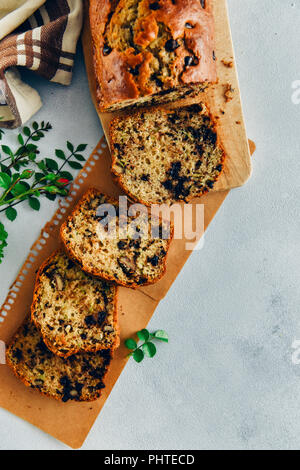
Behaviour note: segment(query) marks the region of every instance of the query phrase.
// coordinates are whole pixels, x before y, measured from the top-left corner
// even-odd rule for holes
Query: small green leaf
[[[144,353],[147,357],[151,358],[155,356],[157,351],[155,346],[154,343],[150,342],[146,342],[142,347]]]
[[[26,127],[23,128],[23,132],[25,136],[29,137],[31,135],[31,131],[30,131],[29,127],[24,126]]]
[[[22,176],[18,173],[14,173],[12,176],[12,183],[14,183]]]
[[[82,155],[78,154],[74,154],[74,157],[79,161],[85,161],[85,159]]]
[[[70,152],[73,152],[74,150],[74,146],[71,142],[67,141],[67,147]]]
[[[20,182],[16,184],[12,190],[12,192],[15,196],[19,196],[28,191],[28,185],[24,182]]]
[[[138,349],[134,351],[133,356],[134,360],[138,363],[142,362],[144,358],[144,352],[140,349]]]
[[[150,334],[148,330],[147,329],[143,329],[143,330],[137,332],[137,334],[138,338],[142,341],[148,341],[150,337]]]
[[[36,145],[30,143],[26,145],[26,147],[27,151],[32,152],[36,152],[38,148]]]
[[[30,153],[29,153],[28,157],[30,161],[35,161],[37,156],[36,153],[32,152]]]
[[[30,189],[30,185],[25,181],[22,181],[21,183],[24,188],[26,191],[26,192]]]
[[[5,212],[6,216],[10,221],[14,221],[16,219],[17,215],[17,211],[12,207],[8,207]]]
[[[23,145],[16,151],[15,155],[16,157],[20,156],[26,152],[27,151],[25,146]]]
[[[56,201],[54,200],[58,197],[57,196],[56,194],[47,194],[49,193],[45,194],[46,198],[51,201]]]
[[[18,136],[18,140],[21,146],[22,145],[23,147],[24,143],[24,140],[22,134],[19,134]]]
[[[41,179],[45,177],[46,176],[42,173],[35,173],[35,179],[36,181],[40,181]]]
[[[9,175],[7,173],[1,172],[0,175],[0,187],[5,188],[3,189],[8,189],[11,183],[11,179]]]
[[[57,171],[58,169],[58,164],[55,160],[47,158],[46,158],[45,162],[46,162],[47,167],[52,170]]]
[[[2,151],[6,154],[10,156],[13,156],[13,153],[10,148],[6,145],[2,145]]]
[[[76,150],[76,152],[81,152],[86,150],[87,146],[87,144],[82,144],[78,145],[78,146]]]
[[[0,221],[0,262],[1,264],[3,257],[4,259],[4,248],[8,247],[7,246],[7,241],[6,241],[8,236],[7,232],[5,230],[4,226]]]
[[[36,132],[38,130],[39,126],[37,122],[33,122],[32,125],[33,128]]]
[[[5,241],[7,239],[8,235],[8,234],[5,230],[5,229],[4,225],[0,222],[0,239],[1,241]]]
[[[40,209],[40,202],[37,198],[31,197],[28,199],[30,207],[34,210],[37,211],[41,210]]]
[[[47,169],[46,165],[44,161],[40,161],[38,164],[38,166],[42,171],[46,171]]]
[[[70,161],[69,164],[70,167],[77,170],[80,169],[84,168],[82,166],[82,165],[77,162],[74,162]]]
[[[128,349],[133,350],[137,347],[137,344],[135,340],[130,338],[125,341],[125,344]]]
[[[6,166],[0,162],[0,168],[1,172],[3,172],[9,175],[10,177],[11,175],[12,174],[10,169]]]
[[[163,330],[159,330],[155,332],[153,336],[157,339],[161,341],[168,342],[169,342],[168,334]]]
[[[62,150],[58,149],[57,150],[56,148],[55,153],[58,159],[59,158],[63,160],[66,160],[66,156],[64,152]]]

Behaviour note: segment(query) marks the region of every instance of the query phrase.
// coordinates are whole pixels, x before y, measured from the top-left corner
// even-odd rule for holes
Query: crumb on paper
[[[227,102],[231,101],[234,97],[234,92],[236,91],[232,88],[231,84],[227,83],[225,86],[224,96],[226,101]]]
[[[231,59],[223,59],[222,62],[224,66],[229,68],[233,68],[234,64],[233,60]]]
[[[225,111],[222,109],[220,109],[220,113],[223,115],[225,115]]]
[[[241,121],[236,121],[236,124],[239,125],[241,124]]]

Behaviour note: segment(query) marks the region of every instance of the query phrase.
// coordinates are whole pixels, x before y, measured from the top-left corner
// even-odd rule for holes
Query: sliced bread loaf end
[[[71,400],[76,401],[93,401],[99,398],[102,390],[105,386],[103,381],[107,373],[112,357],[112,352],[109,350],[102,350],[95,353],[84,353],[72,356],[67,359],[60,358],[48,350],[39,332],[33,323],[27,320],[12,339],[7,349],[6,356],[7,363],[12,369],[15,374],[25,385],[37,390],[44,395],[51,397],[64,402]]]

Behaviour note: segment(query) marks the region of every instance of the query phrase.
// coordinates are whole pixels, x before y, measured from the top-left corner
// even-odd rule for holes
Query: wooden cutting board
[[[215,21],[216,37],[216,50],[218,77],[218,84],[214,85],[207,93],[200,95],[196,100],[187,99],[169,106],[174,107],[193,102],[203,101],[209,106],[212,113],[218,120],[218,132],[227,154],[227,158],[223,174],[212,191],[222,191],[241,186],[250,178],[252,172],[249,146],[243,116],[240,92],[233,48],[226,0],[212,0]],[[96,95],[96,80],[93,65],[93,49],[88,14],[88,1],[86,0],[85,5],[86,10],[83,37],[83,46],[87,72],[92,98],[100,119],[105,134],[109,144],[108,129],[112,116],[121,115],[126,116],[128,111],[109,113],[102,113],[98,110]],[[225,92],[228,84],[234,89],[233,99],[226,103]],[[223,61],[233,61],[233,67],[224,66]]]

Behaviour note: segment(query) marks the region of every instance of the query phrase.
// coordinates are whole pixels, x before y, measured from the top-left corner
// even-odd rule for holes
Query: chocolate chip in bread
[[[95,352],[100,349],[115,349],[119,344],[117,317],[117,287],[105,281],[93,278],[85,273],[60,250],[45,261],[38,272],[34,294],[34,298],[31,311],[32,319],[41,333],[44,340],[48,347],[53,353],[63,357],[67,357],[78,352]]]
[[[188,201],[195,197],[200,196],[212,189],[223,170],[224,166],[225,153],[219,140],[215,123],[206,106],[198,104],[172,110],[156,109],[146,109],[132,113],[124,119],[123,117],[116,117],[111,124],[112,171],[121,187],[133,200],[141,202],[147,205],[164,203],[171,204],[180,201]]]
[[[101,111],[112,111],[126,107],[169,102],[203,91],[209,83],[215,83],[217,78],[216,66],[214,20],[210,0],[121,0],[117,3],[113,0],[90,0],[90,22],[94,47],[94,65],[98,88],[98,100]]]
[[[71,400],[74,401],[93,401],[97,399],[101,396],[101,391],[105,388],[104,379],[109,368],[112,356],[111,350],[102,350],[95,353],[83,353],[71,356],[67,359],[62,358],[55,355],[47,348],[39,332],[34,324],[27,319],[24,324],[15,335],[8,346],[6,353],[7,364],[11,367],[17,377],[27,386],[38,391],[44,395],[66,402]]]
[[[137,287],[155,283],[164,275],[166,267],[166,259],[173,232],[172,226],[155,218],[151,218],[147,211],[137,217],[133,215],[126,217],[127,229],[124,238],[119,229],[124,216],[119,213],[118,201],[101,193],[95,189],[90,189],[82,198],[61,229],[61,237],[68,255],[77,262],[86,273],[128,287]],[[115,214],[111,222],[116,225],[116,236],[101,237],[99,231],[101,227],[101,218],[98,214],[98,208],[107,203],[114,208]],[[127,207],[130,212],[132,203]]]

